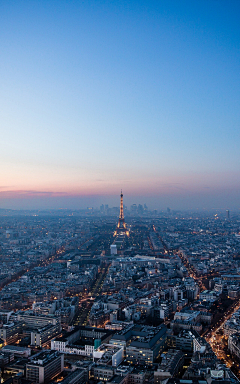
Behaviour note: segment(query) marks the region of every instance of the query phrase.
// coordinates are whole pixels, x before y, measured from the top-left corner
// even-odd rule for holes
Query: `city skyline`
[[[151,209],[213,209],[239,209],[240,170],[239,139],[239,98],[239,52],[240,30],[238,19],[240,4],[234,0],[230,5],[225,2],[187,1],[180,2],[172,0],[168,2],[112,2],[107,1],[82,3],[76,2],[40,2],[34,1],[1,3],[0,31],[2,39],[1,80],[1,161],[0,208],[18,209],[59,208],[78,209],[108,203],[118,207],[119,191],[123,189],[126,205],[146,202]]]

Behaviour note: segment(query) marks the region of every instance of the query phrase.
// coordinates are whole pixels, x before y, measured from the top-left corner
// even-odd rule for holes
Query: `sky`
[[[0,0],[0,208],[18,209],[35,208],[83,208],[108,203],[115,206],[119,204],[119,195],[122,187],[126,206],[135,203],[147,203],[151,209],[209,209],[213,208],[239,209],[240,197],[240,25],[240,2],[224,0],[135,0],[91,0],[87,1],[61,0]]]

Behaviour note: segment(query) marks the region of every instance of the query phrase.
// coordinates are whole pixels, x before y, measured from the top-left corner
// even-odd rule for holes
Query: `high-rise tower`
[[[120,212],[117,227],[115,233],[114,231],[114,236],[121,233],[123,234],[124,233],[128,236],[129,236],[129,232],[126,225],[124,217],[123,204],[123,194],[121,189],[120,200]]]

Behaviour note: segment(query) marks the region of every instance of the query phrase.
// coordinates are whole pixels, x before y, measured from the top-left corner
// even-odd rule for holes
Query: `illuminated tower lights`
[[[128,232],[127,227],[124,219],[123,202],[123,194],[121,189],[120,200],[120,212],[117,227],[116,231],[114,232],[114,236],[115,236],[120,233],[125,233],[128,237],[129,235],[129,230]]]

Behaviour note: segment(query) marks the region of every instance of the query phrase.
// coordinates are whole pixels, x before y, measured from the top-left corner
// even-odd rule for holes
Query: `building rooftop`
[[[57,357],[59,357],[61,354],[57,351],[43,351],[33,357],[28,364],[29,365],[45,366],[48,364]]]

